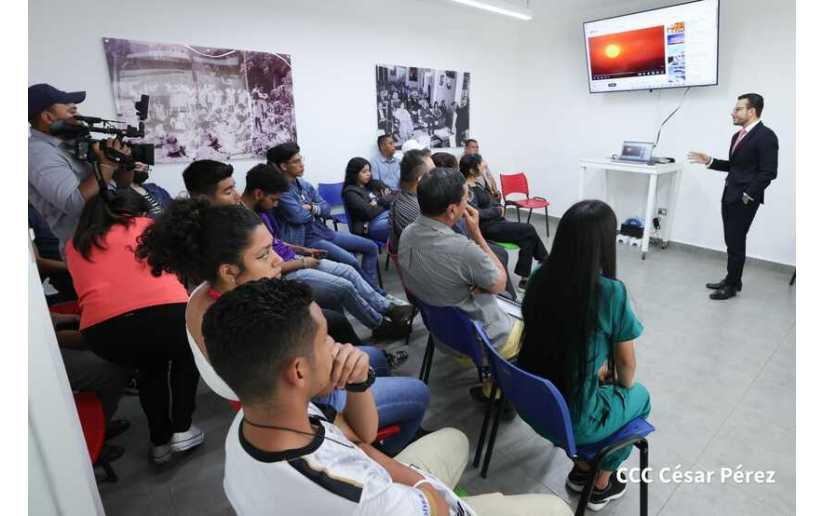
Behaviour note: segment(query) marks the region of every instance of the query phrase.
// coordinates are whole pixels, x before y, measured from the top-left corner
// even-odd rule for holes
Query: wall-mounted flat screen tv
[[[589,88],[591,93],[714,85],[718,85],[718,54],[719,0],[701,0],[692,2],[583,23],[587,61]]]

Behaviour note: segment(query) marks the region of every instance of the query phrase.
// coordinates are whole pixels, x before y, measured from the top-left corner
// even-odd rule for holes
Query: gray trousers
[[[91,351],[65,348],[60,349],[71,388],[78,391],[91,391],[95,392],[102,405],[106,422],[108,423],[117,408],[118,403],[123,391],[131,375],[128,370],[101,358]]]

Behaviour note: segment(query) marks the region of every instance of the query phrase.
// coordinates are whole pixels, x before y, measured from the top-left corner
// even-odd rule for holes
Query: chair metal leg
[[[428,339],[427,345],[424,356],[422,360],[422,364],[419,376],[420,381],[421,380],[427,385],[432,360],[432,356],[434,352],[434,342],[431,334]]]
[[[495,401],[495,397],[491,396],[487,404],[478,442],[477,445],[473,462],[473,468],[478,467],[481,458],[481,454],[486,437],[487,430],[489,425],[490,416],[492,415]],[[493,383],[492,391],[496,391],[496,385]]]
[[[387,271],[389,270],[390,260],[390,256],[388,251],[387,254],[385,262],[385,271]]]
[[[592,493],[595,484],[595,480],[598,473],[598,468],[592,463],[590,464],[591,472],[580,496],[576,511],[575,516],[584,516],[587,506],[588,501]]]
[[[796,272],[795,270],[794,272],[789,283],[790,286],[792,286],[795,284]]]
[[[377,257],[377,265],[376,269],[378,280],[379,286],[382,290],[384,288],[380,264],[380,257]]]
[[[640,453],[640,466],[642,474],[640,485],[640,516],[647,516],[648,512],[648,483],[646,482],[644,472],[648,469],[649,447],[646,439],[643,439],[635,444]]]
[[[531,207],[528,212],[527,222],[529,225],[531,218],[533,209]]]
[[[545,213],[545,217],[546,233],[547,238],[549,238],[549,218],[548,209],[546,205],[544,208]]]
[[[338,231],[338,224],[337,220],[333,219],[334,229],[337,233]]]
[[[485,456],[481,474],[481,477],[486,479],[489,466],[494,448],[496,438],[503,404],[504,402],[504,396],[498,397],[498,388],[491,392],[491,395],[494,400],[495,406],[495,416]]]
[[[517,215],[517,220],[519,223],[521,222],[520,217],[520,208],[517,206],[515,206],[516,211]]]

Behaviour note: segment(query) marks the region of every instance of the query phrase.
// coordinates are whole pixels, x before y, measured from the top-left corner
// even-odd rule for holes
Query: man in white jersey
[[[262,280],[246,283],[220,297],[204,316],[203,333],[211,363],[222,378],[237,393],[243,407],[230,427],[226,442],[225,491],[235,511],[241,516],[262,514],[443,516],[503,514],[538,515],[571,514],[569,508],[554,495],[503,496],[499,493],[459,499],[452,491],[466,466],[469,445],[466,436],[456,429],[443,429],[416,441],[392,460],[371,446],[378,428],[378,418],[370,386],[374,379],[366,354],[349,345],[336,344],[326,333],[326,323],[318,306],[312,302],[309,287],[298,281]],[[312,404],[310,398],[338,387],[348,389],[347,405],[340,415],[329,407]]]

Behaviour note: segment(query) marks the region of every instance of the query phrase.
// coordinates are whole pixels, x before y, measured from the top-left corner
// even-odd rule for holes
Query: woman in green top
[[[523,341],[518,363],[521,368],[550,380],[564,396],[570,411],[576,444],[590,444],[606,438],[634,418],[647,416],[650,411],[650,395],[643,385],[634,382],[636,364],[634,342],[642,333],[642,325],[635,316],[624,284],[616,278],[616,217],[612,209],[602,201],[588,200],[573,205],[563,216],[559,224],[548,260],[531,276],[522,306],[524,321]],[[626,486],[616,475],[617,468],[631,453],[632,445],[607,456],[597,477],[589,504],[590,510],[599,510],[610,501],[624,494]],[[567,486],[580,493],[586,481],[588,465],[578,461],[568,476]]]

